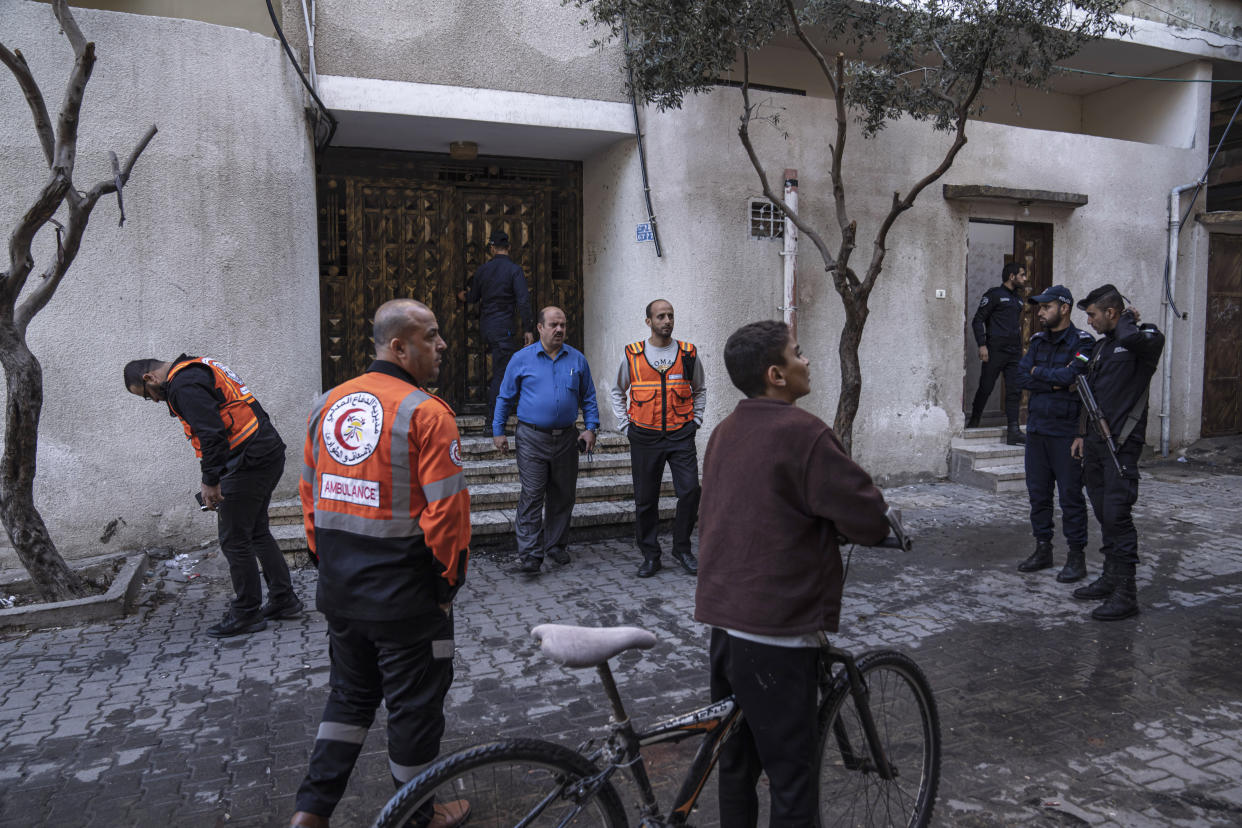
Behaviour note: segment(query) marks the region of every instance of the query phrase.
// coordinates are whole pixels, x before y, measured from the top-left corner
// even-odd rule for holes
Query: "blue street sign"
[[[636,242],[650,242],[654,241],[654,236],[650,223],[640,223],[636,225]]]

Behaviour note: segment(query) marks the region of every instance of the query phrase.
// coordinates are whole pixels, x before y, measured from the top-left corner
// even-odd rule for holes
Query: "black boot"
[[[1028,558],[1018,565],[1018,571],[1023,572],[1033,572],[1049,568],[1054,565],[1051,541],[1037,541],[1035,550]]]
[[[1086,577],[1085,550],[1081,548],[1070,547],[1066,563],[1055,579],[1061,583],[1070,583],[1079,581]]]
[[[1007,430],[1006,443],[1009,445],[1024,445],[1026,441],[1017,423],[1009,423]]]
[[[1123,572],[1116,578],[1114,591],[1107,598],[1104,603],[1092,611],[1092,619],[1106,621],[1124,620],[1138,614],[1137,593],[1134,569],[1133,565],[1123,566]]]
[[[1085,586],[1075,589],[1072,594],[1074,598],[1084,600],[1102,600],[1108,597],[1114,591],[1115,582],[1113,572],[1113,565],[1107,557],[1104,562],[1102,573],[1097,579]]]
[[[972,412],[967,421],[965,427],[969,429],[980,427],[980,415]]]

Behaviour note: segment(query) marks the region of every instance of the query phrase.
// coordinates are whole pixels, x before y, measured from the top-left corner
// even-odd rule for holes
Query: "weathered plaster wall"
[[[318,292],[313,162],[298,83],[274,40],[246,31],[187,21],[75,9],[83,33],[97,44],[98,59],[82,111],[76,182],[83,188],[108,175],[108,149],[125,158],[151,122],[161,130],[139,161],[125,193],[126,225],[118,229],[115,197],[98,203],[78,258],[54,299],[30,326],[29,341],[44,367],[45,391],[36,497],[55,538],[68,554],[99,552],[106,526],[119,519],[108,548],[214,537],[214,520],[199,514],[192,498],[200,478],[193,453],[168,411],[125,393],[120,373],[126,360],[141,357],[171,358],[184,351],[214,356],[228,363],[251,385],[292,448],[282,494],[291,494],[298,472],[299,429],[319,380]],[[6,70],[0,77],[0,159],[14,197],[0,203],[0,225],[6,233],[48,175],[25,102]],[[72,62],[72,52],[46,4],[4,0],[0,37],[26,55],[54,114]],[[46,262],[55,239],[49,227],[38,237],[39,266]]]
[[[1197,87],[1201,84],[1145,81],[1131,81],[1084,97],[1083,103],[1083,129],[1090,134],[1185,148],[1192,146],[1196,135],[1199,97]],[[1161,77],[1210,80],[1210,70],[1205,62],[1193,62],[1162,71]]]
[[[317,0],[316,5],[316,64],[322,74],[483,88],[615,101],[623,100],[621,50],[591,48],[596,34],[580,25],[587,12],[553,1],[533,3],[528,0],[477,0],[473,2],[411,3],[406,0]],[[300,0],[284,0],[283,27],[290,42],[305,59],[306,34]]]
[[[973,121],[968,146],[942,183],[979,184],[1088,193],[1091,203],[1076,210],[950,204],[942,199],[939,183],[927,190],[891,234],[885,268],[873,296],[861,354],[865,383],[856,428],[856,456],[878,475],[891,479],[945,474],[948,440],[962,424],[963,315],[966,310],[966,232],[970,218],[1047,222],[1054,224],[1054,279],[1080,295],[1108,280],[1120,287],[1153,322],[1159,320],[1168,190],[1199,175],[1206,160],[1205,142],[1181,149]],[[656,260],[651,245],[633,243],[633,223],[645,220],[637,161],[632,142],[601,154],[586,163],[588,352],[603,392],[611,382],[623,343],[643,336],[642,308],[652,297],[667,297],[678,310],[677,334],[701,346],[710,385],[708,428],[726,415],[739,395],[730,385],[720,357],[725,339],[740,323],[779,316],[781,265],[778,245],[748,240],[745,206],[761,190],[734,132],[740,97],[735,89],[689,100],[683,112],[646,115],[653,195],[666,256]],[[852,264],[865,268],[872,236],[894,190],[903,190],[936,165],[948,139],[916,123],[891,124],[874,142],[852,136],[846,163],[850,202],[859,221],[859,244]],[[830,112],[824,100],[776,95],[772,103],[782,108],[781,131],[756,125],[756,146],[773,183],[779,183],[784,167],[798,168],[802,211],[836,245],[824,158],[823,125]],[[814,248],[804,236],[799,253],[800,340],[812,363],[813,391],[804,406],[831,422],[839,390],[837,343],[844,312]],[[1198,368],[1179,358],[1175,379],[1174,438],[1178,443],[1198,436]],[[1206,256],[1205,241],[1188,228],[1184,233],[1179,297],[1197,295]],[[1155,409],[1160,404],[1158,376],[1152,390]],[[1158,434],[1158,418],[1153,415],[1150,441]],[[947,300],[933,299],[937,288],[947,290]]]

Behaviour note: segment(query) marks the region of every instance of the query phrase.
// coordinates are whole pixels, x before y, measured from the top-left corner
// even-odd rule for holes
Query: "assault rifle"
[[[1105,442],[1110,456],[1116,468],[1119,475],[1123,474],[1122,467],[1118,459],[1116,446],[1106,418],[1099,407],[1094,395],[1084,377],[1080,376],[1073,382],[1079,398],[1089,420],[1099,435]]]

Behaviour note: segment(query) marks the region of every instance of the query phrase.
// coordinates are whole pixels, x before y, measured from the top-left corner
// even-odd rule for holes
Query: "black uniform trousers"
[[[693,425],[682,426],[682,430],[689,429],[688,433],[671,438],[660,433],[631,425],[627,431],[631,448],[631,464],[635,503],[636,543],[644,558],[657,560],[662,556],[658,539],[659,501],[665,464],[670,468],[677,502],[673,528],[672,549],[682,555],[691,551],[691,535],[696,525],[701,494],[698,477],[697,454]]]
[[[1074,436],[1054,436],[1027,432],[1025,450],[1025,470],[1030,506],[1030,518],[1034,537],[1038,541],[1051,541],[1055,532],[1053,501],[1054,483],[1062,510],[1063,532],[1069,548],[1083,549],[1088,542],[1086,504],[1084,496],[1082,463],[1070,455]]]
[[[269,600],[276,605],[292,604],[296,599],[287,564],[269,527],[268,511],[272,492],[280,479],[284,468],[285,456],[283,447],[258,464],[238,469],[225,475],[220,482],[223,501],[217,508],[218,536],[222,552],[228,563],[235,596],[231,604],[231,614],[238,619],[257,619],[261,617],[262,594],[259,566],[268,585]]]
[[[397,621],[375,622],[329,617],[330,690],[310,761],[309,770],[296,795],[296,810],[329,817],[341,798],[381,699],[387,710],[387,740],[390,769],[397,788],[415,777],[437,755],[445,726],[443,703],[452,681],[453,620],[438,609],[425,616]]]
[[[742,724],[722,745],[719,763],[719,809],[722,828],[755,828],[758,816],[757,782],[761,771],[769,776],[770,828],[806,828],[817,823],[818,789],[816,774],[818,680],[820,651],[818,647],[780,647],[740,639],[713,627],[710,641],[711,695],[713,701],[733,695],[743,712]]]
[[[1138,459],[1141,452],[1141,444],[1125,443],[1117,453],[1123,470],[1120,475],[1109,456],[1107,444],[1094,435],[1084,438],[1083,477],[1092,508],[1101,528],[1103,555],[1115,563],[1132,567],[1139,563],[1137,531],[1132,520],[1131,510],[1138,497]]]
[[[509,330],[483,332],[483,337],[486,349],[491,354],[491,377],[488,386],[488,422],[490,425],[495,413],[495,404],[506,369],[513,355],[518,349],[516,339]]]
[[[1021,392],[1018,382],[1018,364],[1021,357],[1020,351],[989,347],[989,360],[981,364],[981,374],[978,388],[972,403],[971,419],[976,419],[981,415],[994,388],[996,382],[1003,372],[1005,379],[1004,407],[1007,423],[1016,426],[1019,420],[1019,411]]]

